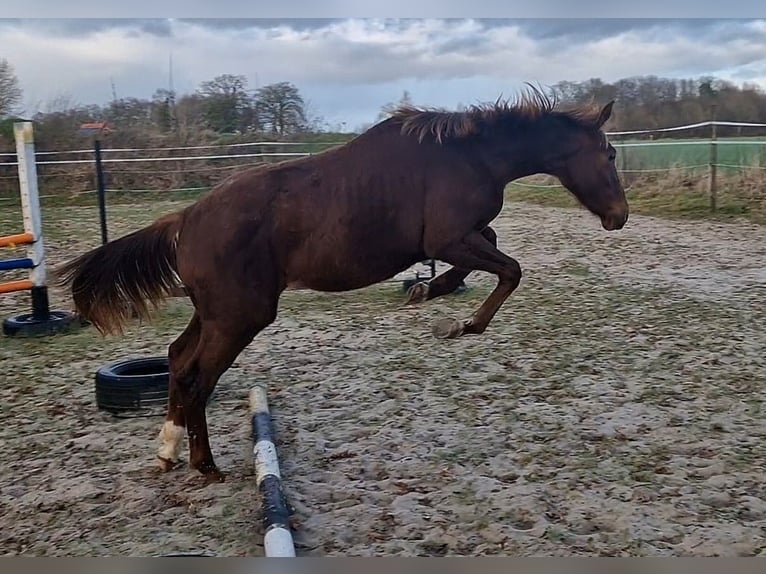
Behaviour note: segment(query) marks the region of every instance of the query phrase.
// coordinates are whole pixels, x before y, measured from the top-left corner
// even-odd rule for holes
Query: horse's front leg
[[[435,256],[461,270],[479,270],[491,273],[498,277],[498,284],[471,318],[465,320],[447,319],[440,320],[434,325],[433,333],[436,338],[454,338],[467,334],[480,334],[484,332],[492,319],[505,301],[518,286],[522,277],[522,271],[518,262],[497,249],[494,232],[490,229],[489,238],[485,231],[473,231],[459,240],[442,248]],[[444,273],[446,276],[451,270]]]
[[[405,304],[410,305],[421,303],[427,301],[453,293],[456,289],[462,285],[466,277],[471,273],[472,269],[467,269],[454,266],[438,275],[429,281],[416,283],[408,291],[408,298]],[[495,248],[497,244],[497,236],[494,230],[488,226],[479,233]]]

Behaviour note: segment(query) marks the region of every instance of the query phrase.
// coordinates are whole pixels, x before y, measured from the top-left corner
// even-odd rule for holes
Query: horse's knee
[[[482,236],[486,238],[493,246],[497,247],[497,234],[492,227],[488,226],[481,231]]]

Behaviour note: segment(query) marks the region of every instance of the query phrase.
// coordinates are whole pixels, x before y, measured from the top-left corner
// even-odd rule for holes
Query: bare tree
[[[22,97],[22,91],[19,85],[18,79],[11,64],[5,59],[0,59],[0,117],[4,117],[14,113]]]
[[[176,127],[176,96],[175,91],[160,88],[155,91],[152,97],[150,108],[150,112],[153,124],[162,133],[172,132]]]
[[[261,124],[273,133],[281,136],[301,131],[305,128],[306,118],[305,102],[298,89],[292,84],[288,82],[280,82],[273,84],[267,85],[257,90],[256,95],[256,107]]]
[[[248,112],[251,106],[251,99],[247,91],[247,81],[244,76],[238,75],[223,74],[201,84],[197,92],[203,98],[206,118],[209,126],[219,132],[245,131],[250,127],[242,124],[251,122]]]

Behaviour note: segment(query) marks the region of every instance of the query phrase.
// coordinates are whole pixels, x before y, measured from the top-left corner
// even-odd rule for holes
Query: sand
[[[0,338],[0,515],[0,554],[47,556],[153,556],[176,552],[205,552],[220,556],[262,555],[262,536],[247,413],[247,392],[254,382],[268,385],[286,494],[294,508],[295,547],[300,556],[469,555],[743,556],[766,555],[766,520],[764,383],[764,284],[766,280],[766,228],[751,225],[669,221],[633,215],[624,231],[608,233],[586,212],[509,203],[495,223],[501,249],[521,261],[524,281],[482,336],[443,341],[432,338],[430,328],[439,317],[468,317],[495,283],[491,275],[473,273],[466,293],[406,309],[398,282],[347,294],[285,293],[278,320],[255,339],[221,380],[208,410],[212,448],[227,481],[207,486],[186,466],[169,474],[158,473],[154,458],[162,416],[118,419],[96,409],[93,376],[96,368],[120,357],[162,354],[190,316],[186,300],[170,300],[155,324],[133,326],[124,338],[100,338],[93,329],[33,342]],[[93,211],[61,209],[48,216],[50,258],[54,264],[97,242]],[[150,216],[174,207],[167,203],[147,208],[119,206],[109,209],[114,235],[148,223]],[[27,299],[22,295],[0,299],[2,317],[27,310]],[[74,242],[69,234],[86,229],[92,233]],[[68,304],[55,292],[54,307]]]

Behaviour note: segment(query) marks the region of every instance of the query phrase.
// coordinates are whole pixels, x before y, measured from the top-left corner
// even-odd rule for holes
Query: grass
[[[638,147],[619,147],[619,153],[621,157],[620,167],[632,169],[663,168],[669,168],[676,166],[706,165],[709,161],[710,153],[709,139],[689,139],[655,140],[652,144]],[[727,142],[717,146],[718,163],[730,165],[750,165],[754,163],[762,165],[766,164],[766,139],[762,137],[738,137],[734,138],[719,138],[718,142]],[[618,140],[614,137],[613,142],[622,144],[647,143],[646,140]],[[748,142],[762,142],[762,145],[753,144]],[[664,141],[668,142],[672,145],[662,145]],[[729,142],[744,142],[738,144]]]

